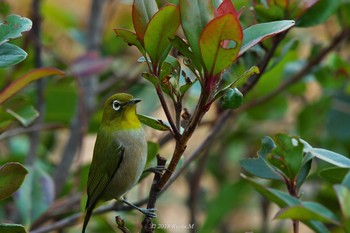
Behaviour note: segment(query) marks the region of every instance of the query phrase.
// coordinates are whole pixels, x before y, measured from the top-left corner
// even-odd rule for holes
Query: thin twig
[[[42,59],[41,52],[42,54],[41,35],[41,16],[40,14],[41,0],[33,0],[31,8],[32,12],[33,28],[32,27],[31,35],[33,39],[34,45],[34,55],[35,67],[38,68],[42,67]],[[43,79],[38,79],[40,80],[36,81],[37,107],[36,107],[39,113],[39,117],[35,120],[35,124],[43,124],[43,116],[45,108],[44,91],[45,84]],[[30,133],[30,146],[27,158],[26,159],[26,164],[32,165],[36,159],[37,149],[40,142],[40,131],[34,131]]]
[[[181,135],[178,128],[177,128],[169,109],[168,105],[167,104],[160,86],[160,84],[158,84],[156,88],[156,91],[162,107],[164,112],[171,127],[172,131],[173,134],[175,139],[178,140],[181,136]]]
[[[50,123],[46,123],[48,124],[36,124],[26,128],[23,127],[19,128],[14,128],[14,129],[3,132],[0,136],[0,141],[15,136],[22,134],[31,133],[38,131],[47,130],[57,129],[64,128],[64,125],[60,124]]]
[[[350,36],[350,28],[344,28],[338,35],[334,37],[330,44],[325,48],[316,56],[313,59],[308,62],[306,66],[298,72],[292,76],[292,77],[281,83],[281,85],[274,90],[264,96],[260,97],[258,100],[251,102],[249,108],[259,105],[260,105],[270,100],[282,92],[295,83],[299,81],[307,75],[312,69],[314,67],[319,64],[322,60],[342,42],[348,40]]]

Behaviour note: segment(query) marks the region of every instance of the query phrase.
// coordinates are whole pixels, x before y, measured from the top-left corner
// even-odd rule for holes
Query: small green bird
[[[121,94],[115,94],[108,98],[104,105],[104,111],[94,148],[93,157],[88,176],[87,189],[88,198],[85,211],[86,212],[82,232],[84,233],[94,208],[100,203],[115,199],[120,200],[134,207],[148,216],[153,217],[155,216],[154,210],[139,208],[125,201],[122,196],[137,183],[144,169],[147,157],[147,144],[143,129],[136,113],[136,104],[141,100],[135,99],[129,94],[119,93]]]

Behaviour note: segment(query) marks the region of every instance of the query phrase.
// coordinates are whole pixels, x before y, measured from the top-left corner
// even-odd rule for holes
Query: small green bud
[[[243,101],[243,94],[236,88],[228,88],[225,92],[220,101],[221,105],[224,109],[235,109],[241,106],[241,105]]]

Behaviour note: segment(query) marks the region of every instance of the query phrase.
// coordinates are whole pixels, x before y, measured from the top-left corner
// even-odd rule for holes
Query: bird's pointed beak
[[[131,100],[126,104],[129,105],[134,105],[142,101],[139,99],[133,99]]]

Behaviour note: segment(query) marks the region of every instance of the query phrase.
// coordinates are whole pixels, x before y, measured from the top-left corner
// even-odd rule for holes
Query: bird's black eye
[[[120,110],[121,106],[121,105],[116,99],[114,102],[113,100],[113,105],[112,106],[115,111],[116,111]]]

